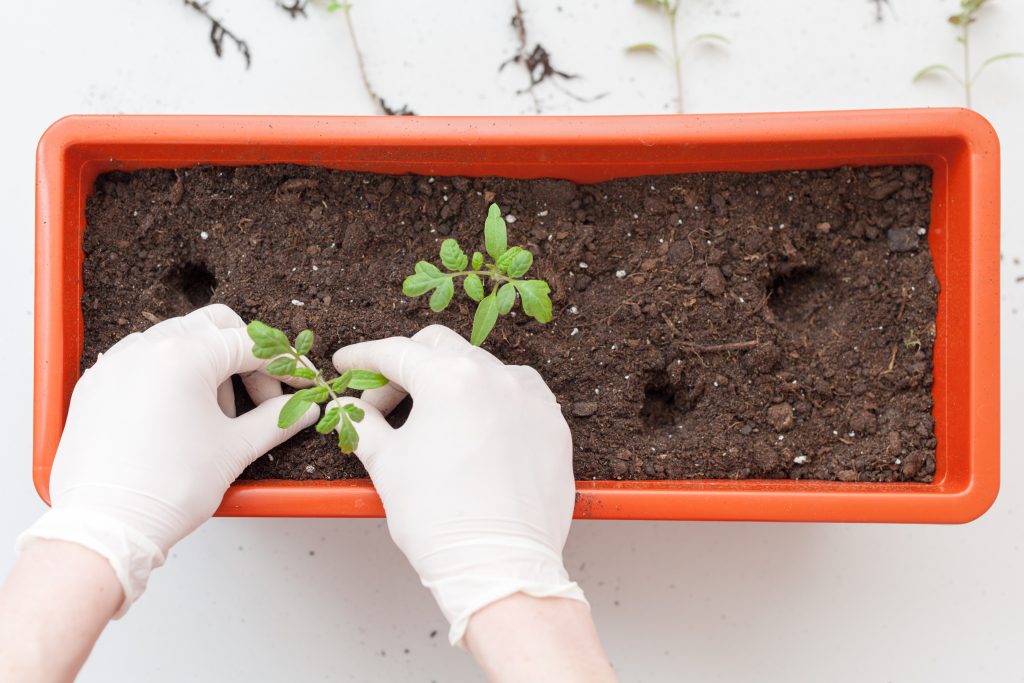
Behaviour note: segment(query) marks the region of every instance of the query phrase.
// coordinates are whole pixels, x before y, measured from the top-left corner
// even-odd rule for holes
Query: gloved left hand
[[[261,372],[269,361],[255,358],[243,320],[226,305],[211,305],[179,318],[168,319],[141,333],[131,334],[117,343],[83,374],[73,392],[68,417],[51,472],[50,491],[53,507],[18,539],[19,550],[38,538],[77,542],[107,558],[124,588],[125,600],[117,616],[123,614],[144,589],[151,571],[163,564],[170,547],[213,515],[228,487],[251,462],[318,419],[319,409],[315,404],[294,426],[284,430],[277,427],[278,413],[287,399],[278,380]],[[236,418],[231,375],[239,374],[257,408]]]

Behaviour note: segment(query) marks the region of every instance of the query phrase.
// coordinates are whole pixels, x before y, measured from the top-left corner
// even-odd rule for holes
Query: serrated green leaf
[[[913,77],[912,82],[917,82],[922,79],[937,72],[941,72],[946,74],[958,83],[963,84],[962,78],[949,67],[943,64],[932,64],[918,71]]]
[[[534,258],[531,252],[525,249],[521,249],[516,252],[507,265],[506,272],[510,277],[517,278],[522,277],[529,270],[533,263]]]
[[[655,54],[660,52],[660,48],[655,44],[648,42],[643,42],[630,45],[625,48],[627,52],[636,53],[646,53]]]
[[[433,264],[427,261],[421,261],[416,262],[415,268],[415,272],[429,277],[435,279],[439,279],[444,277],[443,273]]]
[[[343,413],[341,418],[340,425],[338,430],[339,438],[338,444],[341,451],[346,454],[352,453],[358,448],[359,440],[358,434],[349,416]]]
[[[288,341],[287,337],[281,330],[271,327],[260,321],[254,320],[247,325],[247,334],[254,343],[259,345],[268,346],[276,344],[283,345],[288,345]]]
[[[311,380],[315,379],[316,374],[313,370],[303,367],[297,367],[292,374],[292,376],[302,379]]]
[[[304,355],[308,354],[312,347],[314,340],[314,333],[310,330],[306,329],[298,334],[295,340],[294,348],[299,355]]]
[[[484,258],[481,252],[475,251],[472,258],[472,270],[480,270],[482,267]]]
[[[519,252],[523,251],[521,247],[514,246],[509,248],[497,259],[495,263],[500,273],[506,273],[511,262]]]
[[[349,403],[343,406],[342,410],[353,422],[358,423],[362,421],[365,416],[365,411],[354,404]]]
[[[269,359],[290,352],[290,348],[283,350],[278,346],[266,346],[254,345],[252,348],[252,353],[256,358],[263,359]]]
[[[314,386],[297,391],[294,395],[299,397],[303,400],[313,403],[320,403],[326,400],[329,396],[329,392],[327,386]]]
[[[547,282],[540,280],[528,280],[526,281],[518,281],[514,283],[520,295],[524,312],[541,323],[551,322],[552,317],[552,304],[549,297],[550,287]]]
[[[450,303],[454,294],[454,283],[452,278],[448,277],[438,286],[430,297],[429,304],[432,311],[439,312],[445,309]]]
[[[505,221],[502,217],[501,211],[496,203],[492,203],[489,208],[487,217],[485,223],[485,247],[488,254],[494,259],[498,259],[507,249],[507,230]]]
[[[497,299],[499,315],[505,315],[509,313],[514,305],[516,297],[516,292],[514,284],[509,282],[501,286],[498,290],[496,295]]]
[[[347,370],[338,377],[331,381],[331,387],[334,392],[339,394],[345,391],[349,386],[352,380],[353,374],[353,370]]]
[[[312,402],[304,398],[297,393],[292,395],[282,408],[278,417],[278,428],[285,429],[296,423],[302,417],[312,404]]]
[[[352,373],[348,383],[348,388],[355,390],[368,390],[384,386],[388,383],[388,379],[384,376],[374,371],[356,369],[347,372]]]
[[[341,419],[341,413],[337,407],[331,407],[318,422],[315,427],[316,431],[322,434],[330,433],[339,423]]]
[[[450,271],[460,271],[466,269],[469,262],[468,258],[455,239],[450,238],[443,240],[440,250],[440,256],[443,266]]]
[[[254,343],[253,354],[260,358],[271,358],[291,351],[291,347],[287,336],[280,330],[269,326],[259,321],[252,321],[246,326],[247,334]]]
[[[411,297],[417,297],[435,288],[439,283],[436,278],[421,273],[417,273],[407,277],[403,282],[402,289],[404,295]]]
[[[463,283],[464,290],[469,297],[475,301],[479,302],[484,296],[484,288],[481,279],[475,274],[470,274],[465,279]]]
[[[275,376],[293,376],[296,370],[296,360],[291,357],[279,357],[266,366],[266,373]]]
[[[480,346],[492,330],[499,315],[499,308],[496,296],[493,292],[480,302],[475,313],[470,343],[475,346]]]

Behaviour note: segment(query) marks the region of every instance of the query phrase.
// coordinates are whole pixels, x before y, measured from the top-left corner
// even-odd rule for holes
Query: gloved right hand
[[[434,596],[450,624],[450,643],[460,645],[470,617],[483,607],[518,592],[537,597],[562,597],[586,602],[581,589],[569,579],[561,555],[570,525],[575,497],[571,433],[553,394],[533,367],[506,365],[449,329],[435,324],[409,338],[397,337],[351,345],[335,352],[334,363],[339,372],[359,368],[380,372],[392,380],[390,385],[363,393],[362,399],[351,399],[367,412],[359,426],[360,440],[356,453],[367,469],[385,506],[390,534]],[[405,425],[393,430],[382,417],[403,399],[407,390],[415,402]]]

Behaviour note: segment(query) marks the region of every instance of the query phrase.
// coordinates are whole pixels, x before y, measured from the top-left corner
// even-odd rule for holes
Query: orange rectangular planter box
[[[959,523],[981,516],[997,497],[999,474],[999,156],[997,134],[981,116],[963,109],[933,109],[683,116],[485,118],[204,116],[85,116],[61,119],[45,132],[38,147],[33,479],[40,496],[47,502],[49,474],[78,372],[84,332],[80,301],[85,202],[99,173],[157,167],[291,163],[376,173],[561,178],[587,183],[628,176],[717,171],[756,171],[828,168],[843,165],[926,164],[933,169],[934,193],[929,243],[940,285],[934,354],[934,411],[937,448],[933,483],[851,483],[798,480],[579,481],[576,517],[599,519],[635,519]],[[233,484],[217,514],[230,516],[381,517],[382,506],[369,480],[345,481],[262,481]]]

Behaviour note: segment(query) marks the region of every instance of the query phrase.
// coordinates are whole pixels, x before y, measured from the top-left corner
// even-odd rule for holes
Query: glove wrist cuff
[[[581,588],[570,579],[560,558],[553,557],[545,553],[531,556],[526,554],[515,557],[508,556],[509,548],[490,548],[483,556],[488,559],[480,562],[466,561],[455,563],[455,569],[440,576],[422,578],[423,585],[429,588],[450,625],[449,640],[452,645],[463,647],[463,640],[470,618],[478,611],[491,604],[516,593],[523,593],[532,597],[573,599],[588,604]]]
[[[115,518],[95,511],[59,508],[50,510],[17,538],[15,549],[19,553],[36,541],[42,539],[72,542],[92,550],[108,560],[124,592],[124,601],[113,618],[120,618],[144,591],[152,571],[164,564],[165,558],[164,552],[145,535]]]

